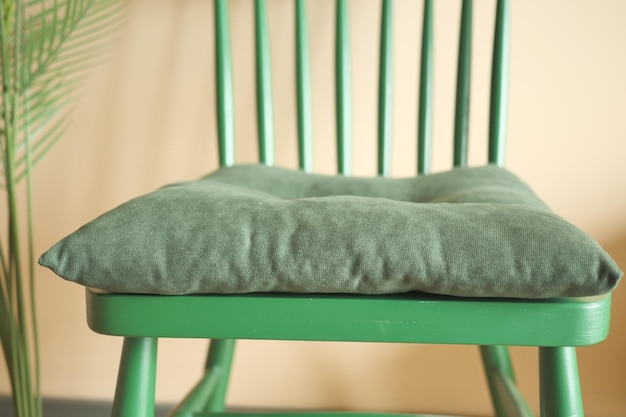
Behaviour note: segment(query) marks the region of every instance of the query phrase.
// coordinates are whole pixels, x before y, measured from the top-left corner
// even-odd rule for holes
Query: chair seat
[[[63,277],[87,286],[115,292],[163,294],[272,292],[386,294],[416,291],[464,297],[499,297],[538,298],[591,296],[608,293],[622,276],[616,264],[590,237],[549,210],[527,185],[505,169],[494,166],[459,168],[444,173],[405,179],[333,177],[307,174],[297,171],[257,165],[225,168],[200,180],[172,185],[126,203],[84,226],[46,252],[39,261]]]
[[[365,295],[273,294],[167,296],[108,293],[87,288],[87,309],[89,326],[98,333],[136,337],[190,337],[195,338],[348,341],[439,343],[493,345],[577,346],[594,344],[604,339],[608,333],[611,299],[610,295],[578,299],[522,300],[500,299],[477,299],[450,297],[421,293],[369,296]]]

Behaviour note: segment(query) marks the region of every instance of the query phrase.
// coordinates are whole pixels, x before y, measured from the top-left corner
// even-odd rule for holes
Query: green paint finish
[[[306,0],[296,0],[296,75],[297,91],[298,125],[299,163],[299,168],[306,172],[312,172],[313,166],[312,135],[311,85],[310,76],[310,63],[309,52],[308,29],[306,7]]]
[[[279,294],[161,296],[102,293],[87,289],[88,323],[95,332],[114,335],[239,339],[306,340],[394,342],[495,345],[574,346],[595,344],[604,339],[608,331],[610,308],[610,295],[591,300],[573,299],[525,300],[509,299],[469,299],[420,294],[388,295],[382,296]]]
[[[351,151],[352,145],[352,131],[351,108],[352,93],[351,92],[351,69],[350,46],[347,0],[337,0],[336,7],[336,97],[337,147],[338,173],[350,176],[352,169]]]
[[[470,101],[471,67],[472,31],[472,15],[473,4],[472,0],[463,0],[460,34],[458,62],[455,116],[454,141],[454,152],[453,163],[455,167],[460,166],[467,166],[468,150],[468,136],[470,116]]]
[[[508,349],[506,346],[481,346],[480,350],[486,377],[487,379],[496,416],[507,416],[511,415],[526,416],[529,409],[516,387],[513,369]]]
[[[255,20],[256,64],[257,102],[257,115],[259,146],[259,158],[262,163],[269,166],[274,165],[274,138],[273,115],[272,85],[271,74],[271,63],[266,3],[265,0],[255,0]]]
[[[380,47],[379,70],[378,115],[378,174],[382,176],[389,176],[391,167],[392,137],[393,114],[392,112],[393,96],[393,62],[392,9],[392,0],[384,0],[382,4]]]
[[[417,167],[418,174],[430,174],[432,139],[433,109],[433,0],[425,0],[424,4],[420,69],[419,92],[418,127],[418,158]]]
[[[205,411],[206,404],[210,401],[222,377],[224,376],[222,371],[218,370],[214,372],[207,371],[197,384],[190,391],[180,404],[175,407],[167,417],[193,417],[198,412]],[[219,411],[224,411],[223,408]]]
[[[126,337],[124,341],[112,413],[112,417],[153,417],[155,409],[156,356],[157,352],[157,339],[152,337]]]
[[[211,342],[205,366],[205,370],[210,373],[219,375],[219,380],[212,395],[206,405],[205,411],[216,412],[220,412],[225,410],[225,402],[230,376],[236,340],[231,339],[214,339]]]
[[[234,164],[235,155],[234,148],[234,104],[233,81],[232,63],[230,45],[228,6],[228,0],[214,0],[215,9],[216,53],[216,102],[218,128],[219,160],[220,166],[230,166]]]
[[[543,347],[539,349],[540,383],[540,405],[542,417],[584,417],[576,355],[574,347]]]
[[[494,163],[500,166],[504,165],[506,138],[508,103],[510,38],[510,6],[508,0],[498,0],[497,4],[493,54],[491,86],[490,118],[489,129],[489,152],[488,159],[490,163]]]
[[[495,414],[498,416],[509,417],[534,417],[534,414],[524,398],[513,380],[499,370],[494,370],[493,372],[495,381],[496,393],[492,393],[492,396],[497,395],[501,402],[502,406],[501,411]]]
[[[214,339],[211,342],[205,365],[205,374],[178,406],[168,415],[171,417],[191,417],[195,415],[199,412],[203,412],[217,413],[225,411],[225,404],[226,394],[230,377],[233,356],[235,345],[235,340],[229,339]]]

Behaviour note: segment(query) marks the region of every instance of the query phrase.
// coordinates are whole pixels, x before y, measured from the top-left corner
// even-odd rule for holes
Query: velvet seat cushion
[[[533,298],[590,296],[610,292],[623,275],[612,259],[586,234],[549,210],[530,188],[509,171],[495,166],[459,168],[443,173],[407,179],[360,178],[313,175],[286,169],[252,165],[223,168],[200,180],[170,185],[128,202],[103,215],[66,237],[42,255],[39,262],[64,278],[86,286],[117,292],[162,294],[284,292],[381,294],[414,291],[469,297],[504,297]]]

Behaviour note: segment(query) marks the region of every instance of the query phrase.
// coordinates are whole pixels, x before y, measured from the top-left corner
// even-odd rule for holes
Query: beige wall
[[[132,197],[172,181],[195,178],[216,167],[211,42],[213,38],[211,1],[134,0],[121,39],[87,82],[74,114],[75,123],[65,138],[38,168],[36,180],[37,249],[38,253],[100,213]],[[508,166],[533,186],[553,208],[602,243],[626,270],[626,140],[626,57],[623,46],[626,41],[626,2],[620,1],[512,1],[512,58]],[[229,399],[233,405],[410,410],[490,414],[476,347],[396,346],[371,344],[240,342]],[[112,399],[120,340],[92,334],[86,327],[83,290],[40,269],[37,289],[41,331],[44,394],[53,397]],[[396,63],[394,176],[411,175],[415,169],[415,129],[419,27],[421,1],[397,0],[396,4]],[[355,136],[361,144],[356,152],[355,173],[372,174],[374,163],[378,1],[352,0],[352,39],[363,38],[354,55]],[[580,350],[580,364],[588,416],[617,416],[626,413],[626,390],[621,380],[626,371],[623,354],[626,349],[626,289],[616,291],[612,334],[605,344]],[[318,42],[311,52],[316,74],[314,78],[315,166],[319,172],[332,172],[334,154],[323,149],[334,140],[332,90],[332,1],[309,1],[312,37]],[[436,1],[435,171],[444,170],[449,163],[459,0]],[[232,1],[234,59],[237,85],[236,109],[239,162],[253,161],[256,150],[251,48],[252,22],[251,1]],[[493,1],[476,2],[471,138],[471,164],[483,164],[486,146],[488,85]],[[165,340],[160,345],[158,399],[172,402],[198,377],[206,342]],[[275,72],[277,165],[294,166],[293,69],[288,65]],[[292,1],[269,1],[274,63],[291,61]],[[513,349],[519,378],[534,407],[538,409],[535,350]],[[4,371],[0,375],[0,394],[9,392]]]

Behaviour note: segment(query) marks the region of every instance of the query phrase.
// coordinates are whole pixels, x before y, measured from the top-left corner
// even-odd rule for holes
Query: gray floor
[[[49,399],[44,399],[44,413],[45,417],[82,417],[86,416],[93,417],[110,417],[111,407],[110,403],[95,401],[80,401]],[[0,417],[15,417],[10,397],[0,397]],[[157,406],[155,417],[165,417],[172,406],[166,405]]]

